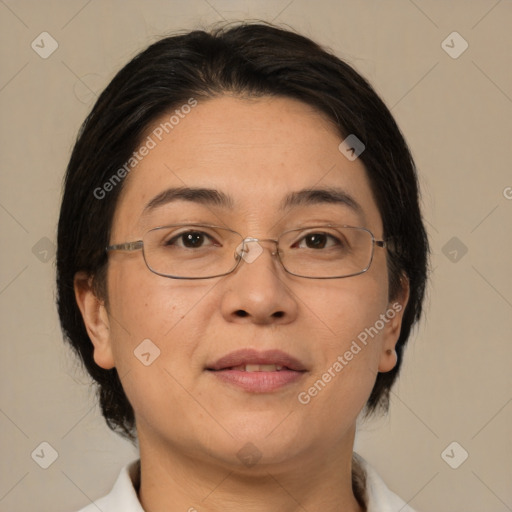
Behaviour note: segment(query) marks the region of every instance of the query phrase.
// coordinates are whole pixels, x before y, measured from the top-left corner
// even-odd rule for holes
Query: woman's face
[[[108,306],[85,318],[95,347],[95,362],[105,368],[116,367],[126,393],[134,409],[141,448],[170,451],[231,466],[258,457],[261,468],[267,463],[295,464],[308,457],[331,457],[338,447],[352,448],[355,419],[367,400],[379,371],[389,371],[396,363],[394,346],[399,334],[401,318],[400,306],[388,300],[386,249],[376,247],[370,269],[362,275],[339,279],[307,279],[287,274],[273,254],[274,244],[262,242],[263,251],[252,261],[242,261],[235,272],[219,278],[196,280],[177,280],[156,275],[147,268],[141,251],[109,253]],[[302,102],[281,98],[242,99],[222,97],[199,103],[159,140],[152,134],[156,144],[129,174],[118,203],[112,228],[111,245],[140,239],[150,228],[177,223],[196,223],[226,226],[246,237],[274,239],[289,229],[317,224],[337,224],[365,227],[382,239],[382,223],[363,164],[357,159],[350,162],[338,148],[341,138],[321,115]],[[245,363],[284,362],[268,351],[280,351],[297,361],[299,366],[279,376],[273,366],[243,368]],[[223,363],[242,365],[240,370],[212,370],[217,360],[242,349],[253,351],[251,360],[246,354]],[[214,201],[211,194],[160,194],[175,188],[210,189],[226,200]],[[337,201],[324,194],[297,194],[309,190],[339,191]],[[154,124],[145,137],[170,117],[170,113]],[[148,205],[158,195],[158,204]],[[264,371],[242,373],[243,369]]]

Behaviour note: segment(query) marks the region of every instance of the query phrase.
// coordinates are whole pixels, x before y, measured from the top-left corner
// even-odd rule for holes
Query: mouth
[[[224,369],[232,370],[250,372],[272,372],[277,371],[288,370],[290,369],[285,366],[274,364],[242,364],[237,366],[229,368]]]
[[[228,354],[204,368],[223,383],[240,388],[245,391],[253,393],[267,393],[275,391],[295,383],[303,377],[307,370],[304,364],[287,353],[277,350],[261,352],[249,349],[243,349]]]

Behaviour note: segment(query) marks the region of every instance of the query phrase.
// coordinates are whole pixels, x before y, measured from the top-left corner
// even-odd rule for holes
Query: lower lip
[[[275,391],[285,386],[296,382],[302,377],[305,372],[295,371],[291,370],[271,371],[251,372],[227,369],[228,370],[209,371],[215,376],[225,382],[236,386],[246,391],[254,393],[263,393]]]

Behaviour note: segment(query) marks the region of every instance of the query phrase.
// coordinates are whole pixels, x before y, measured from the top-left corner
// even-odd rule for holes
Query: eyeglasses
[[[206,279],[228,275],[236,269],[242,260],[250,264],[262,254],[264,243],[272,243],[275,247],[271,254],[277,257],[286,272],[295,276],[313,279],[329,279],[349,277],[361,274],[367,271],[372,263],[375,246],[385,248],[387,243],[382,240],[376,240],[372,232],[365,228],[340,225],[313,226],[294,229],[284,232],[276,239],[260,239],[243,236],[233,230],[218,226],[193,224],[176,224],[153,228],[146,232],[141,240],[107,246],[106,251],[134,251],[142,249],[144,261],[151,272],[164,277],[176,279]]]

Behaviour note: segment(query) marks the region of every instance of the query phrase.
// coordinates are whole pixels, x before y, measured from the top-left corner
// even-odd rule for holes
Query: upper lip
[[[247,364],[273,365],[273,364],[285,367],[292,370],[299,371],[306,371],[305,367],[299,360],[288,354],[280,350],[273,350],[259,351],[252,349],[241,349],[227,354],[216,361],[212,364],[207,366],[207,370],[220,370]]]

